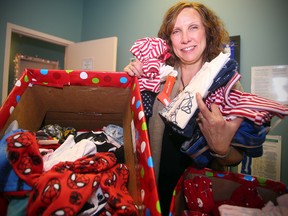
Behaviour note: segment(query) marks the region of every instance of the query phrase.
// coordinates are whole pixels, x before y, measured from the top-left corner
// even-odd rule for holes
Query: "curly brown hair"
[[[166,61],[167,64],[173,66],[177,66],[180,64],[180,60],[175,54],[172,47],[172,43],[170,37],[174,27],[177,18],[180,12],[185,8],[192,8],[196,10],[200,15],[205,29],[206,35],[206,43],[207,45],[204,51],[203,56],[203,61],[210,61],[218,55],[224,49],[224,45],[229,43],[229,35],[225,28],[224,24],[216,14],[212,10],[208,8],[204,5],[200,3],[195,2],[181,1],[170,7],[166,13],[163,18],[162,24],[158,32],[158,37],[164,39],[170,48],[171,57]]]

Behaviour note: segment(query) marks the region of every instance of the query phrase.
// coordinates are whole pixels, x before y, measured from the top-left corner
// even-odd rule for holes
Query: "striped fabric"
[[[209,108],[212,103],[217,104],[221,112],[226,118],[226,120],[230,120],[235,117],[244,117],[252,121],[257,125],[261,125],[265,123],[270,123],[273,116],[278,116],[279,118],[283,118],[288,115],[288,107],[285,105],[272,100],[267,99],[250,93],[240,91],[232,88],[235,83],[240,79],[240,74],[236,73],[226,86],[221,87],[212,93],[209,94],[205,100],[206,104]]]
[[[169,47],[163,39],[154,37],[147,37],[137,40],[131,48],[130,51],[143,65],[143,69],[144,75],[139,79],[139,83],[140,91],[148,90],[154,92],[158,93],[160,90],[160,68],[165,61],[170,57],[170,53],[168,53]]]

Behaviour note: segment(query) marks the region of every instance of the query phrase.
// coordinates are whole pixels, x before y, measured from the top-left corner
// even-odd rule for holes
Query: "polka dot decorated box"
[[[64,127],[71,126],[79,130],[84,129],[89,130],[98,129],[109,124],[115,124],[123,127],[123,133],[125,157],[125,162],[128,167],[130,172],[129,179],[128,190],[138,206],[140,215],[161,215],[151,155],[146,122],[137,78],[129,77],[125,72],[105,72],[70,70],[55,70],[33,69],[26,69],[22,74],[21,78],[17,81],[13,89],[0,109],[0,138],[2,138],[6,130],[12,121],[17,120],[20,128],[27,130],[36,131],[42,126],[48,124],[58,124]]]
[[[286,200],[286,207],[282,206],[287,209],[287,198],[288,190],[287,186],[280,182],[273,181],[268,179],[244,174],[225,171],[215,171],[207,168],[197,169],[189,166],[182,175],[174,189],[172,200],[170,207],[170,215],[190,215],[189,212],[193,215],[268,215],[276,213],[276,206],[274,209],[274,204],[277,205]],[[260,211],[266,204],[266,210]],[[234,209],[233,211],[227,212],[227,206],[229,210]],[[241,209],[241,207],[245,207],[245,209]]]

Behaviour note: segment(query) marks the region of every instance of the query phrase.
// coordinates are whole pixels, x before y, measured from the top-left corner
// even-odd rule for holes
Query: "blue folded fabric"
[[[195,131],[195,135],[189,140],[185,142],[182,144],[180,149],[181,151],[182,152],[190,156],[194,162],[194,165],[198,168],[203,168],[207,166],[207,165],[212,159],[213,158],[209,151],[209,148],[207,148],[208,145],[204,137],[201,133],[200,129],[196,129]],[[200,151],[204,151],[200,153],[199,154]],[[193,143],[192,145],[190,144]]]
[[[259,126],[255,124],[251,120],[245,119],[241,124],[239,128],[233,137],[231,145],[241,149],[245,152],[247,156],[252,157],[259,157],[263,155],[263,144],[266,138],[267,133],[264,125]],[[181,147],[181,151],[190,156],[194,160],[196,165],[200,167],[204,167],[214,158],[210,153],[209,148],[207,148],[208,145],[206,141],[199,128],[197,127],[194,132],[192,138],[182,143]],[[196,154],[202,151],[204,151],[200,154]]]
[[[19,132],[23,132],[25,130],[19,129],[10,132],[4,135],[0,141],[0,174],[1,172],[0,179],[0,192],[13,192],[30,191],[32,188],[19,178],[15,172],[14,171],[7,158],[7,144],[6,140],[7,138],[15,133]]]
[[[190,139],[193,135],[196,127],[198,123],[197,123],[196,119],[198,115],[199,110],[196,110],[195,114],[193,115],[184,129],[182,129],[176,125],[171,122],[167,122],[167,123],[172,129],[172,130],[178,134]],[[166,120],[165,118],[164,122]]]
[[[208,90],[210,92],[212,92],[218,89],[219,87],[224,86],[228,83],[235,74],[236,72],[237,74],[238,67],[238,63],[233,59],[229,59],[228,61],[219,72],[215,78],[214,79],[212,84]]]
[[[265,129],[267,127],[263,125],[259,126],[253,123],[252,121],[248,120],[244,120],[235,134],[232,140],[232,145],[242,149],[249,157],[259,157],[263,155],[263,144],[266,138],[267,133]]]

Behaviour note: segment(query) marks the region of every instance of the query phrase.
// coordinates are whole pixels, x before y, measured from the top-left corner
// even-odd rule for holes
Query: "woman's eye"
[[[178,31],[180,30],[175,30],[171,33],[174,35],[180,32]]]
[[[197,30],[198,28],[198,26],[194,25],[192,26],[190,26],[190,30]]]

